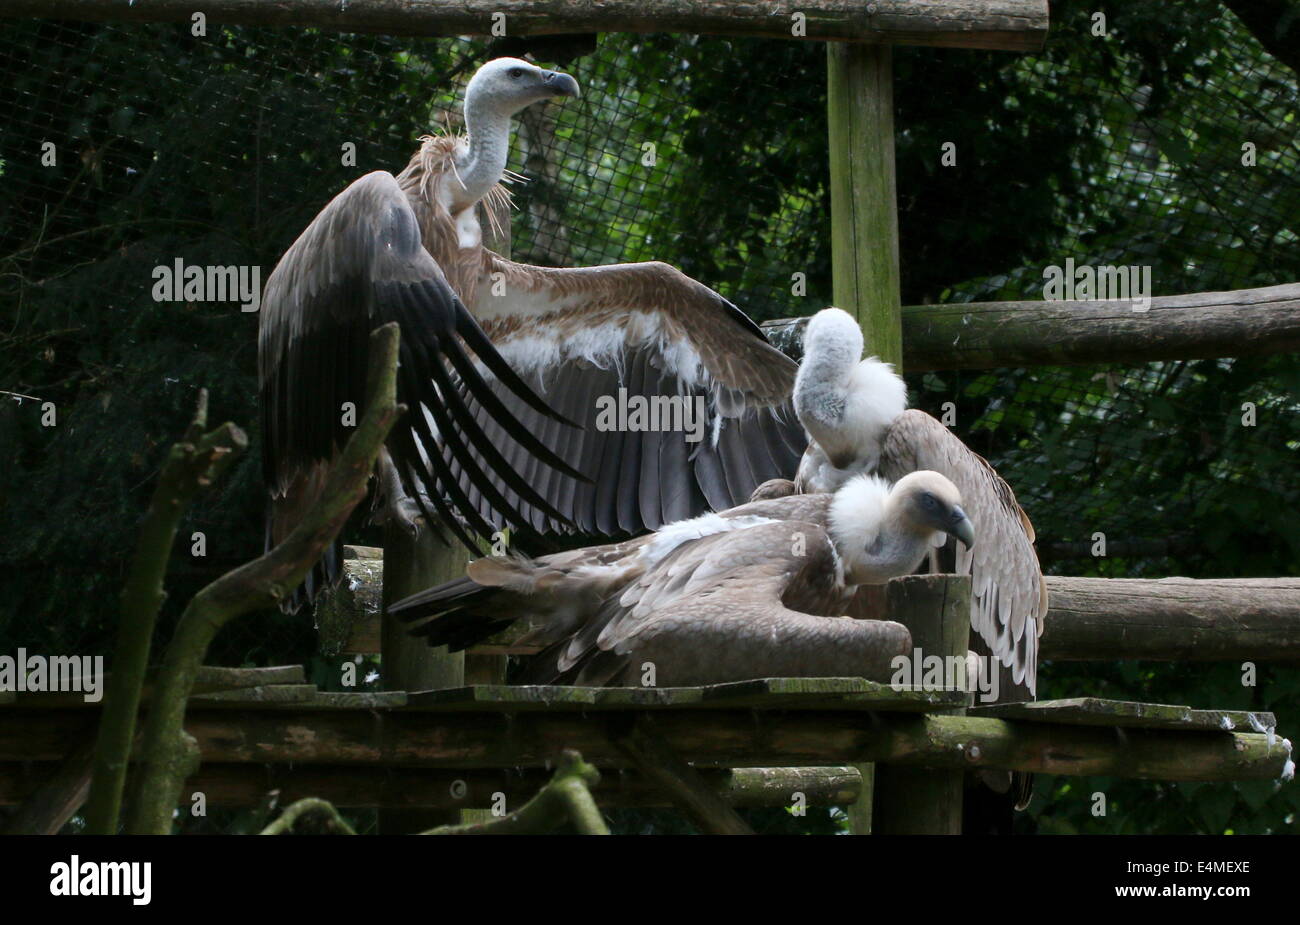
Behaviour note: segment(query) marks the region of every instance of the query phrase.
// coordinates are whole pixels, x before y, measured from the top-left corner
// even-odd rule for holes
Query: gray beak
[[[946,532],[951,536],[961,541],[967,549],[971,549],[975,544],[975,535],[972,523],[960,507],[953,507],[952,520]]]
[[[572,76],[559,72],[548,72],[544,80],[545,85],[549,88],[554,95],[561,96],[580,97],[580,89],[578,83]]]

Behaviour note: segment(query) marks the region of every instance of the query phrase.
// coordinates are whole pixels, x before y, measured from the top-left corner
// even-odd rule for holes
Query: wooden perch
[[[843,0],[808,0],[776,4],[754,0],[607,0],[597,3],[576,3],[571,0],[460,0],[454,4],[435,0],[367,0],[350,4],[332,0],[208,0],[201,6],[211,25],[297,25],[337,31],[402,35],[489,35],[501,13],[508,36],[603,32],[663,33],[670,32],[782,38],[794,38],[792,13],[803,13],[808,39],[1023,51],[1040,50],[1049,28],[1048,0]],[[0,16],[123,22],[190,22],[196,8],[192,0],[152,0],[133,4],[112,0],[0,0]]]
[[[1040,643],[1040,659],[1112,661],[1122,659],[1218,661],[1300,662],[1300,578],[1199,580],[1185,578],[1149,579],[1097,579],[1048,577],[1050,605]]]
[[[567,823],[572,824],[579,834],[594,835],[608,835],[609,831],[589,789],[600,781],[600,773],[595,767],[585,762],[577,751],[567,749],[562,752],[557,769],[551,780],[530,800],[516,811],[480,822],[437,827],[421,834],[432,835],[499,835],[544,834],[554,831]]]
[[[206,762],[184,783],[179,804],[187,804],[194,793],[201,793],[209,807],[236,808],[259,806],[272,790],[287,804],[314,795],[338,807],[361,809],[458,809],[490,807],[495,794],[504,793],[508,806],[519,805],[531,798],[551,776],[542,769],[443,770],[424,768],[397,768],[334,764],[310,765],[219,764]],[[696,772],[729,806],[740,807],[845,806],[857,799],[863,783],[855,768],[835,767],[702,768]],[[622,769],[607,769],[591,793],[602,808],[669,807],[674,804],[662,789],[636,771]],[[0,763],[0,806],[17,806],[31,798],[41,785],[59,773],[60,762]]]
[[[321,499],[290,535],[271,551],[212,582],[192,599],[182,615],[165,656],[143,736],[141,782],[129,829],[136,834],[167,834],[182,782],[197,766],[198,748],[191,749],[183,728],[187,704],[208,646],[219,630],[234,618],[257,609],[274,606],[301,582],[366,493],[375,458],[400,411],[395,399],[399,333],[396,323],[377,328],[370,336],[366,412],[333,467]]]
[[[122,616],[113,657],[114,671],[107,682],[103,717],[99,728],[93,774],[86,814],[88,833],[113,835],[117,829],[126,774],[157,614],[165,598],[164,579],[178,525],[195,497],[219,478],[237,454],[247,448],[247,436],[229,421],[206,435],[208,394],[205,388],[199,394],[197,411],[184,438],[170,449],[141,529],[122,599]]]
[[[655,725],[672,750],[697,767],[766,767],[851,764],[872,761],[942,769],[981,768],[1055,774],[1165,780],[1276,780],[1289,757],[1278,739],[1254,732],[1107,728],[1060,722],[1012,722],[990,718],[880,712],[864,709],[711,709],[703,704],[695,708],[657,711]],[[611,743],[605,721],[592,710],[456,711],[409,709],[378,711],[313,709],[305,708],[194,710],[185,727],[195,737],[203,762],[380,765],[395,767],[486,768],[544,767],[565,747],[575,747],[594,765],[625,768],[629,759]],[[84,715],[74,711],[27,711],[7,708],[0,730],[0,762],[61,760]]]
[[[908,373],[938,370],[1121,363],[1140,364],[1157,360],[1255,356],[1300,351],[1300,283],[1258,289],[1154,297],[1147,312],[1135,312],[1131,303],[1094,301],[1025,301],[916,306],[902,309],[903,367]],[[774,344],[794,357],[801,355],[804,318],[769,321],[762,326]],[[868,341],[868,352],[877,349]]]

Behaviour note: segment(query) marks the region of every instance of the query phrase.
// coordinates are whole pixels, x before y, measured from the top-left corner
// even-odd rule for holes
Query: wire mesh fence
[[[519,122],[509,166],[529,179],[514,186],[513,257],[552,266],[663,259],[722,292],[759,320],[810,313],[830,303],[824,48],[821,44],[681,36],[577,36],[494,45],[470,39],[344,35],[307,29],[215,27],[203,38],[180,26],[10,21],[0,39],[0,345],[0,434],[5,460],[0,485],[0,647],[108,654],[132,538],[167,446],[183,431],[200,386],[212,390],[213,417],[255,427],[256,316],[228,303],[154,302],[151,269],[172,263],[261,266],[263,276],[320,207],[362,171],[402,168],[422,133],[458,128],[457,93],[478,64],[497,53],[533,54],[576,75],[582,99],[530,109]],[[1039,298],[1046,264],[1151,265],[1155,294],[1270,285],[1300,279],[1293,217],[1300,212],[1295,77],[1219,4],[1190,3],[1173,12],[1114,11],[1109,37],[1095,36],[1080,4],[1058,4],[1047,50],[1028,56],[936,49],[895,50],[898,187],[905,303]],[[1299,436],[1296,359],[1287,357],[927,374],[908,379],[914,404],[938,415],[951,401],[958,433],[999,468],[1035,521],[1047,570],[1108,576],[1287,574],[1300,562],[1300,544],[1281,521],[1300,498],[1295,472]],[[261,550],[262,494],[256,432],[250,452],[188,518],[181,539],[204,534],[206,556],[179,544],[161,634],[200,584]],[[267,614],[232,627],[219,642],[214,661],[243,664],[309,660],[316,640],[308,621]],[[57,427],[41,421],[46,401],[57,410]],[[956,164],[944,165],[943,143],[955,143]]]

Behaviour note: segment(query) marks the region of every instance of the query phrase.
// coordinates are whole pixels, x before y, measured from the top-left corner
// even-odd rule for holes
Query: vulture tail
[[[431,647],[447,645],[451,652],[460,651],[485,639],[514,623],[514,616],[504,616],[499,599],[500,589],[482,586],[468,577],[462,577],[420,592],[394,604],[389,610],[392,615],[407,623],[430,617],[427,621],[409,630],[411,635],[424,637]]]

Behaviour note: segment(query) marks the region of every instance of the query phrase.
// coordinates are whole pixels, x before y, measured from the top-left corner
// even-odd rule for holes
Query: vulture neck
[[[856,455],[855,440],[861,436],[853,431],[853,421],[848,420],[849,382],[856,359],[830,352],[821,355],[806,356],[799,370],[795,393],[796,413],[809,435],[821,448],[833,466],[843,469],[850,465]]]
[[[466,127],[469,137],[469,145],[464,154],[456,158],[455,176],[460,180],[450,184],[452,192],[450,211],[453,215],[478,202],[503,176],[508,156],[510,127],[510,116],[497,110],[467,103],[465,111]]]

